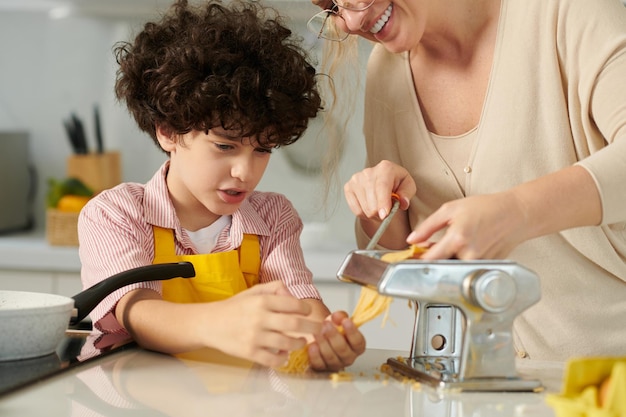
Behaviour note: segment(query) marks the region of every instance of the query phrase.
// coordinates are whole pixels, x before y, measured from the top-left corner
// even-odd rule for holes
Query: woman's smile
[[[393,4],[389,4],[389,6],[387,7],[382,15],[369,31],[369,32],[373,34],[377,34],[385,25],[389,19],[393,6]]]

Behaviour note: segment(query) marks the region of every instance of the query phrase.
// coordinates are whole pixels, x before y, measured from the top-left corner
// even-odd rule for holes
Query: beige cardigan
[[[509,257],[539,274],[542,284],[542,299],[516,320],[515,331],[516,347],[521,356],[537,359],[561,360],[579,355],[626,355],[626,176],[626,8],[617,0],[503,0],[492,72],[474,146],[467,158],[472,170],[464,177],[466,196],[501,191],[576,163],[585,167],[594,177],[602,198],[603,218],[601,227],[577,228],[531,240],[519,246]],[[418,192],[411,202],[409,217],[413,227],[446,201],[465,196],[447,166],[437,152],[426,128],[414,90],[407,54],[391,54],[377,44],[368,63],[364,124],[368,159],[365,165],[372,166],[383,159],[394,161],[408,169],[417,182]],[[366,245],[367,237],[357,226],[359,247]]]

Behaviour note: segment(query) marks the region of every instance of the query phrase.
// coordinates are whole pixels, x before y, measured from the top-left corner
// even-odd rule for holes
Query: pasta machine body
[[[380,260],[381,256],[390,251],[358,250],[348,254],[337,274],[340,280],[375,288],[381,295],[410,299],[417,307],[410,356],[405,358],[389,358],[387,363],[393,371],[427,384],[436,388],[469,391],[537,391],[541,389],[540,381],[522,379],[517,372],[515,362],[516,356],[513,341],[513,321],[521,313],[540,300],[540,283],[537,274],[514,262],[494,260],[463,261],[457,260],[424,261],[413,259],[390,263]]]

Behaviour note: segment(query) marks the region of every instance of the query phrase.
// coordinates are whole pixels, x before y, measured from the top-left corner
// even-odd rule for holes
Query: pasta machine
[[[512,328],[514,319],[521,313],[540,299],[540,283],[537,274],[512,261],[486,260],[469,261],[451,260],[427,261],[409,259],[391,263],[380,260],[381,256],[391,251],[357,250],[349,253],[337,273],[338,279],[374,288],[382,295],[410,299],[417,307],[410,356],[405,358],[389,358],[387,362],[392,371],[436,388],[469,391],[537,391],[541,389],[540,381],[520,378],[516,370]]]

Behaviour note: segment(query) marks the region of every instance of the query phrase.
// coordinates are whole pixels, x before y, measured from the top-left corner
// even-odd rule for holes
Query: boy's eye
[[[234,148],[234,146],[229,144],[215,143],[215,145],[218,149],[223,151],[230,150]]]
[[[256,151],[262,153],[266,153],[271,154],[273,150],[272,148],[256,148]]]

